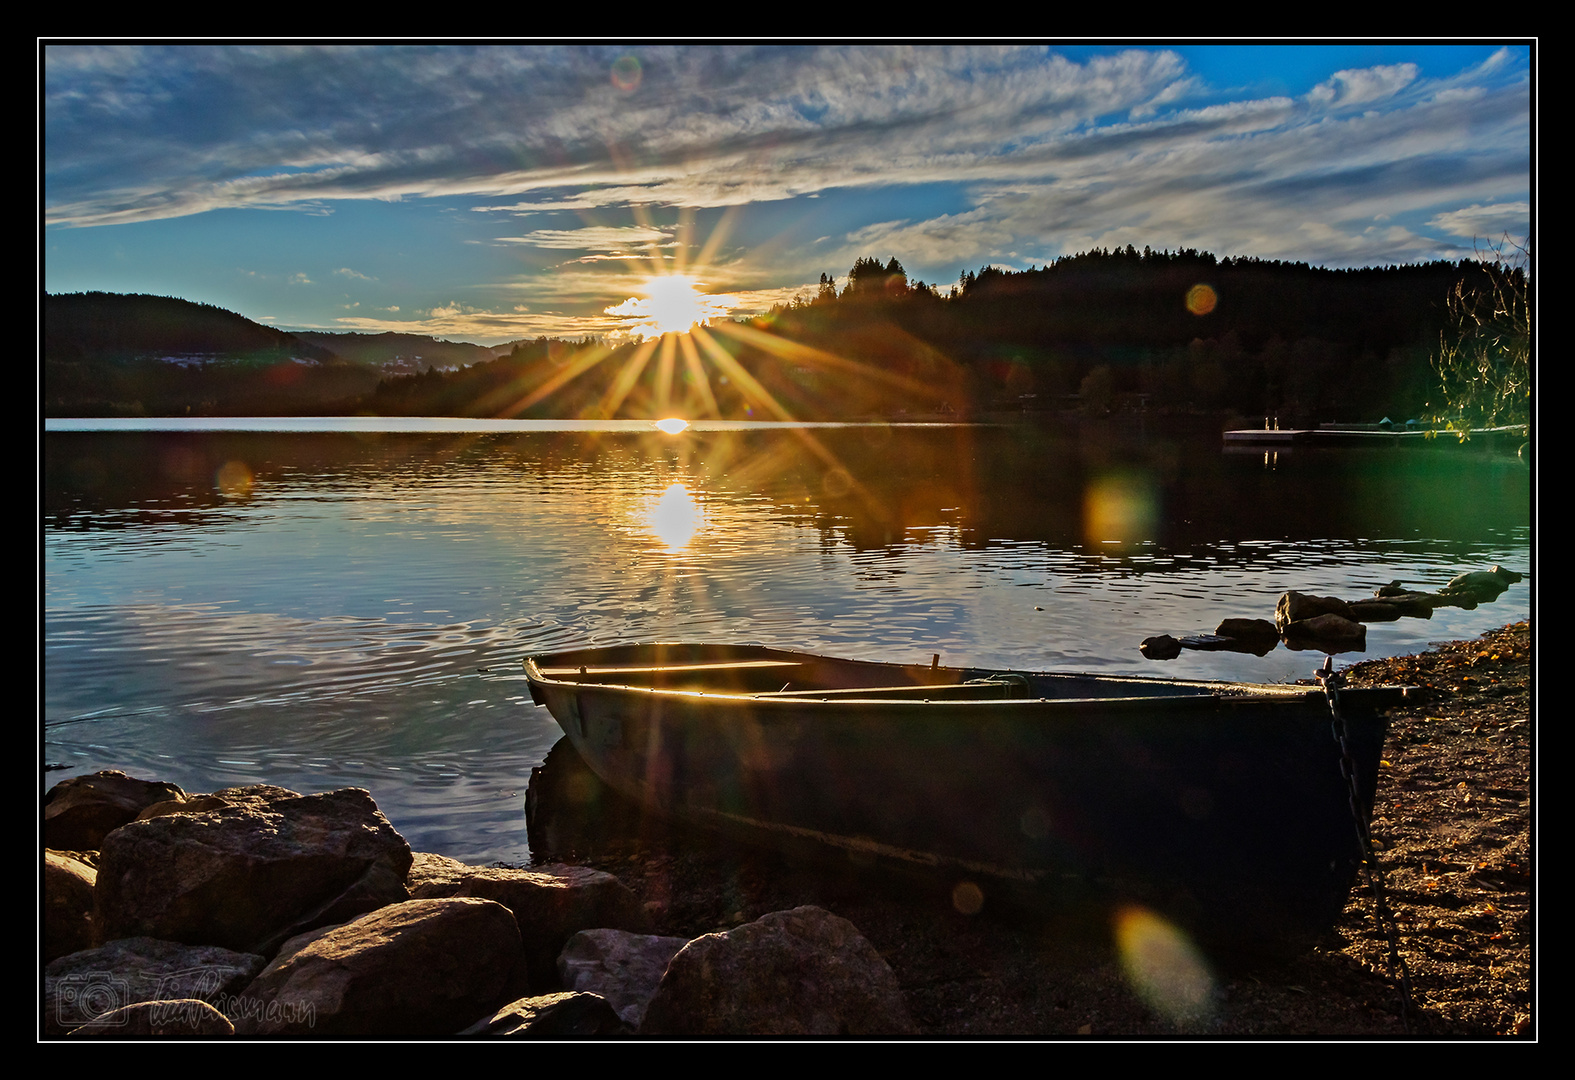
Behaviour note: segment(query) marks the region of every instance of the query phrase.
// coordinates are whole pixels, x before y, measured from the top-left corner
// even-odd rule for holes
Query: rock
[[[1522,581],[1522,575],[1495,565],[1489,571],[1465,573],[1452,578],[1440,592],[1446,595],[1468,596],[1480,604],[1493,601],[1512,584]]]
[[[1282,595],[1276,606],[1275,623],[1282,635],[1289,624],[1308,620],[1324,614],[1333,614],[1345,617],[1348,607],[1347,601],[1332,597],[1322,597],[1290,591]]]
[[[194,999],[141,1002],[113,1010],[70,1032],[72,1038],[91,1037],[174,1036],[181,1037],[234,1035],[235,1027],[224,1014],[206,1002]]]
[[[459,1034],[535,1038],[569,1038],[632,1033],[632,1029],[621,1020],[609,1002],[594,993],[578,992],[562,992],[519,999]]]
[[[406,901],[386,907],[329,931],[287,957],[273,961],[237,999],[231,1012],[238,1034],[339,1035],[367,1037],[440,1037],[456,1033],[494,1010],[522,953],[514,916],[500,904],[481,899],[453,898]]]
[[[158,803],[148,806],[138,814],[136,820],[144,820],[173,813],[199,813],[239,805],[260,805],[280,799],[301,797],[300,793],[274,785],[258,784],[224,789],[210,794],[188,795],[185,799]]]
[[[137,779],[117,770],[105,770],[91,775],[65,779],[49,790],[44,802],[44,846],[56,850],[98,850],[107,834],[133,820],[142,809],[154,803],[185,799],[185,793],[177,785]]]
[[[63,956],[44,967],[43,1021],[45,1033],[57,1033],[86,1023],[107,1012],[140,1002],[200,999],[221,1009],[264,968],[264,957],[210,946],[193,946],[145,937],[114,940],[102,946]]]
[[[47,963],[65,955],[92,947],[95,869],[69,854],[45,849],[42,888],[42,913],[43,961]]]
[[[465,877],[456,895],[492,899],[511,909],[518,922],[531,988],[540,991],[558,989],[556,959],[569,937],[581,930],[606,927],[640,933],[649,930],[649,917],[633,893],[614,876],[590,868],[555,864],[530,870],[495,868],[476,869]]]
[[[590,992],[604,998],[631,1029],[639,1028],[648,1003],[658,987],[672,957],[688,944],[687,938],[635,934],[612,929],[592,929],[578,932],[570,938],[558,958],[557,965],[562,985],[569,990]]]
[[[1221,621],[1215,631],[1218,636],[1247,641],[1262,639],[1268,639],[1278,642],[1279,630],[1275,624],[1265,619],[1228,618]]]
[[[851,923],[820,908],[808,906],[770,914],[729,932],[710,934],[693,940],[674,957],[646,1012],[640,1034],[707,1035],[856,1035],[911,1034],[916,1031],[891,968]]]
[[[445,898],[455,895],[465,877],[480,868],[474,867],[444,856],[430,853],[414,853],[411,868],[406,878],[406,886],[412,899],[424,899]]]
[[[1453,599],[1434,593],[1403,592],[1391,594],[1379,600],[1366,600],[1354,602],[1351,606],[1352,617],[1360,616],[1370,604],[1382,604],[1394,609],[1395,617],[1411,617],[1431,619],[1434,608],[1454,605]],[[1373,621],[1386,621],[1385,618],[1374,617]]]
[[[1366,626],[1335,614],[1326,614],[1290,623],[1284,629],[1284,640],[1288,647],[1296,650],[1315,649],[1328,653],[1355,652],[1365,651]]]
[[[1380,622],[1397,621],[1405,613],[1401,604],[1378,599],[1363,599],[1348,603],[1345,614],[1348,619],[1357,622]],[[1426,608],[1426,617],[1431,618],[1431,608]]]
[[[289,935],[345,920],[408,897],[403,882],[411,864],[410,849],[363,789],[343,789],[325,794],[245,802],[195,814],[170,814],[128,824],[104,838],[95,893],[96,919],[101,940],[144,935],[194,944],[210,944],[268,955]]]
[[[1277,632],[1274,638],[1266,640],[1243,640],[1231,637],[1216,635],[1189,635],[1178,640],[1178,644],[1184,649],[1199,651],[1229,651],[1243,653],[1250,653],[1261,656],[1278,646],[1279,638]]]
[[[1159,635],[1142,640],[1140,644],[1140,653],[1149,660],[1171,660],[1179,656],[1181,651],[1181,645],[1179,641],[1170,635]]]
[[[1263,656],[1277,648],[1280,642],[1279,630],[1272,622],[1262,619],[1229,618],[1221,621],[1216,630],[1213,638],[1206,639],[1209,643],[1205,648],[1246,653]],[[1189,645],[1189,639],[1183,639],[1182,644],[1187,647],[1199,647]]]

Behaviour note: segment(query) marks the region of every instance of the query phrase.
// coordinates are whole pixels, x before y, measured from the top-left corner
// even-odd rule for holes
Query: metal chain
[[[1415,1009],[1412,997],[1408,968],[1400,951],[1398,922],[1387,901],[1385,875],[1373,846],[1367,817],[1362,810],[1355,757],[1350,748],[1347,724],[1339,703],[1339,692],[1345,681],[1343,673],[1333,671],[1333,657],[1329,654],[1315,676],[1327,699],[1331,712],[1331,728],[1340,752],[1341,773],[1346,782],[1348,801],[1363,857],[1364,873],[1375,898],[1375,919],[1387,939],[1389,948],[1388,963],[1390,977],[1398,984],[1401,1001],[1401,1019],[1407,1035],[1411,1032],[1410,1019]]]

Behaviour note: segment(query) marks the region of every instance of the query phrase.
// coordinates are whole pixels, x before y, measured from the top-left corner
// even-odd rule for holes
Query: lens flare
[[[643,76],[642,68],[638,59],[631,55],[625,55],[612,64],[611,77],[612,84],[619,90],[628,93],[638,88]]]
[[[666,434],[674,435],[686,430],[689,425],[687,420],[676,417],[670,417],[655,421],[655,426]]]
[[[1090,545],[1112,545],[1127,547],[1155,538],[1159,518],[1157,494],[1152,483],[1141,475],[1121,473],[1096,478],[1084,493],[1084,540]]]
[[[1181,1027],[1194,1027],[1206,1021],[1212,1012],[1214,980],[1204,959],[1185,933],[1158,915],[1144,908],[1130,906],[1120,910],[1115,917],[1115,936],[1124,972],[1134,989],[1147,1005]]]
[[[1185,301],[1187,308],[1192,314],[1200,316],[1208,314],[1214,310],[1218,300],[1215,290],[1210,285],[1199,283],[1188,290]]]
[[[952,892],[952,902],[955,910],[964,915],[973,915],[981,912],[984,902],[984,895],[982,889],[975,883],[971,881],[961,881],[954,888]]]
[[[215,474],[215,487],[222,494],[229,497],[245,497],[251,493],[254,481],[253,473],[243,461],[231,460],[222,465]]]

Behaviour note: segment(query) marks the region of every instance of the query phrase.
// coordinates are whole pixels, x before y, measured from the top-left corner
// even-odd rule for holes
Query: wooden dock
[[[1376,424],[1326,424],[1314,429],[1282,429],[1276,428],[1231,430],[1223,433],[1225,446],[1246,449],[1274,449],[1292,446],[1352,446],[1423,445],[1430,439],[1436,445],[1458,442],[1458,433],[1445,430],[1428,430],[1399,426],[1387,427]],[[1470,431],[1471,438],[1507,435],[1525,439],[1525,429],[1517,427],[1495,427]]]

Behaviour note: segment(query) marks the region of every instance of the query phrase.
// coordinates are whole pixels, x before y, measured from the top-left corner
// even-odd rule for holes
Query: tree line
[[[1145,410],[1279,416],[1283,423],[1437,416],[1467,410],[1471,372],[1487,361],[1459,352],[1448,379],[1439,365],[1471,323],[1475,342],[1494,340],[1492,313],[1522,297],[1522,323],[1529,327],[1526,267],[1491,258],[1335,271],[1298,263],[1130,247],[1089,251],[1018,271],[986,265],[945,288],[910,279],[898,258],[860,257],[842,278],[822,273],[817,288],[758,317],[722,322],[682,340],[620,343],[540,338],[516,343],[509,353],[452,369],[386,377],[317,348],[326,359],[300,363],[312,346],[205,304],[174,311],[143,303],[143,347],[151,327],[188,320],[159,341],[229,342],[248,365],[154,365],[131,334],[116,340],[106,309],[145,298],[45,298],[45,409],[59,416],[112,396],[153,412],[314,411],[405,415],[642,417],[656,413],[825,419],[876,415]],[[1497,397],[1526,409],[1529,403],[1529,329],[1517,383]]]

